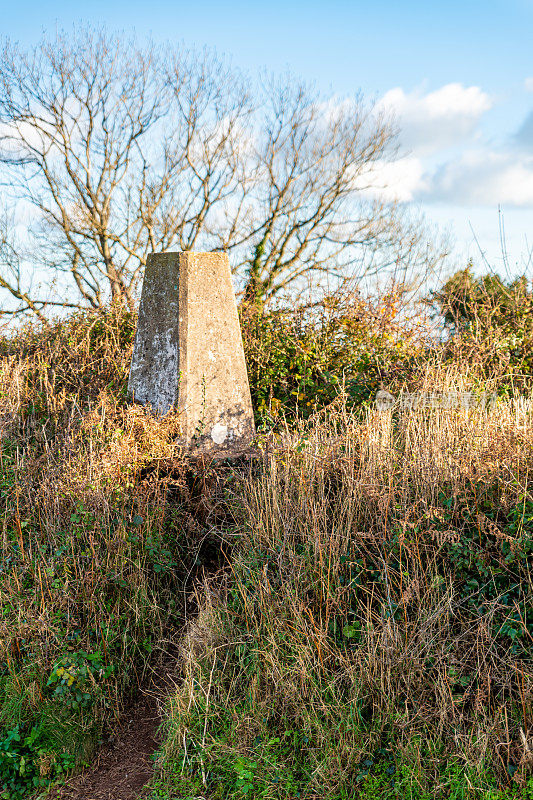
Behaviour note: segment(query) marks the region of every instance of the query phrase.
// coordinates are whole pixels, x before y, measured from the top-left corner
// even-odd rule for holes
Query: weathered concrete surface
[[[142,404],[151,404],[155,410],[165,413],[177,403],[180,363],[178,318],[179,312],[179,269],[178,254],[174,253],[149,254],[147,261],[139,310],[139,317],[128,384],[129,395]]]
[[[173,407],[181,414],[184,443],[206,450],[241,448],[250,442],[254,433],[253,415],[240,328],[227,255],[219,253],[174,253],[150,254],[146,267],[128,389],[134,399],[164,414]]]

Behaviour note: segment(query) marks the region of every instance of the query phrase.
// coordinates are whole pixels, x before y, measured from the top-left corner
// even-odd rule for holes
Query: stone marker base
[[[162,414],[174,409],[181,415],[184,444],[197,450],[240,449],[248,446],[254,435],[254,422],[239,321],[227,254],[184,252],[152,254],[148,257],[142,291],[137,330],[128,385],[129,394],[135,400]]]

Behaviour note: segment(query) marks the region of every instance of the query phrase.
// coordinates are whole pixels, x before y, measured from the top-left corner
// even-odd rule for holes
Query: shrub
[[[431,294],[429,301],[443,318],[447,330],[450,335],[446,346],[443,350],[443,357],[454,363],[477,373],[483,381],[492,380],[497,382],[499,393],[529,390],[533,373],[533,290],[524,276],[508,281],[492,274],[474,277],[471,262],[467,268],[454,274],[441,289]]]
[[[278,311],[263,315],[243,315],[243,335],[258,423],[262,428],[287,421],[244,491],[226,490],[215,522],[202,494],[195,519],[186,504],[189,477],[209,492],[209,481],[187,475],[177,444],[179,415],[155,419],[142,407],[127,403],[125,390],[135,324],[134,316],[115,311],[77,315],[43,328],[28,328],[0,343],[0,509],[3,521],[0,564],[0,788],[21,798],[84,761],[148,670],[155,652],[182,619],[182,598],[207,559],[205,544],[232,556],[229,568],[197,592],[198,618],[186,628],[183,643],[184,686],[171,700],[162,765],[168,786],[182,796],[238,797],[369,798],[387,792],[423,798],[437,786],[442,797],[502,798],[527,796],[532,702],[531,639],[533,635],[531,567],[533,516],[530,407],[523,401],[502,402],[492,411],[378,412],[367,402],[381,381],[391,388],[478,388],[483,372],[474,365],[470,377],[460,374],[466,349],[445,351],[458,362],[443,373],[438,351],[412,326],[399,324],[394,296],[372,306],[360,300],[313,315]]]
[[[399,388],[416,373],[425,354],[424,342],[413,326],[401,325],[396,318],[402,293],[388,293],[372,304],[356,296],[338,307],[333,301],[329,309],[327,300],[315,314],[283,310],[262,314],[243,312],[241,316],[244,344],[256,420],[260,427],[274,424],[280,419],[307,418],[330,403],[342,393],[348,397],[349,408],[355,408],[370,400],[383,382],[393,389]]]
[[[62,776],[75,765],[75,758],[64,746],[58,753],[57,738],[51,731],[45,731],[42,724],[31,727],[26,731],[19,725],[3,733],[3,737],[0,741],[0,796],[6,800],[25,800],[40,789],[47,786],[50,782]]]
[[[30,797],[30,790],[58,777],[65,770],[86,760],[103,734],[115,725],[126,700],[144,679],[167,636],[180,619],[184,586],[194,573],[193,562],[201,563],[196,535],[186,523],[188,515],[168,502],[168,494],[179,490],[181,463],[176,443],[180,423],[175,413],[157,421],[142,407],[126,403],[125,388],[134,327],[132,316],[112,312],[79,315],[43,328],[28,328],[2,343],[3,357],[0,362],[0,506],[4,526],[0,546],[0,759],[0,789],[13,797]],[[173,463],[172,479],[161,463]]]
[[[245,307],[241,307],[241,329],[256,420],[261,429],[275,425],[281,420],[307,419],[342,394],[346,395],[351,408],[357,408],[373,397],[382,382],[394,390],[416,379],[428,354],[427,342],[414,325],[398,321],[403,289],[383,294],[373,302],[355,295],[341,303],[335,298],[327,299],[315,310],[280,310],[262,314]],[[103,311],[77,313],[49,325],[29,325],[16,335],[0,340],[0,352],[5,368],[26,365],[16,378],[23,401],[21,416],[33,415],[49,428],[60,420],[58,414],[77,404],[82,411],[93,406],[102,392],[120,406],[127,406],[126,387],[137,316],[122,309],[111,308]]]

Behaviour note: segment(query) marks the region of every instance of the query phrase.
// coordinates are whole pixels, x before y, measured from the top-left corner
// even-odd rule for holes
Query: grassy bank
[[[66,324],[43,330],[30,330],[5,343],[0,369],[2,534],[0,548],[0,796],[15,800],[26,798],[90,759],[96,747],[112,729],[129,697],[145,679],[167,637],[182,621],[184,591],[198,556],[198,538],[168,497],[187,487],[178,474],[170,474],[163,465],[174,457],[178,420],[171,415],[156,425],[143,409],[124,405],[124,384],[128,366],[133,320],[111,314],[74,319]]]
[[[245,478],[230,466],[188,465],[176,444],[180,421],[173,413],[158,419],[126,401],[125,386],[135,321],[130,314],[103,313],[73,317],[60,324],[29,329],[0,343],[1,503],[2,516],[0,604],[0,797],[31,798],[88,761],[172,639],[180,647],[175,669],[180,688],[169,699],[157,775],[149,794],[153,800],[196,798],[421,798],[533,799],[533,577],[532,408],[525,379],[520,396],[507,392],[492,409],[379,412],[365,401],[379,384],[430,391],[498,389],[496,366],[463,355],[428,353],[413,334],[375,321],[366,351],[363,314],[331,320],[333,335],[280,316],[250,323],[244,334],[261,434],[254,473]]]
[[[341,408],[279,440],[266,456],[263,474],[249,483],[243,497],[242,525],[228,570],[219,582],[200,587],[200,614],[185,634],[182,651],[183,688],[169,701],[165,743],[160,760],[162,779],[151,798],[392,798],[533,798],[533,668],[533,495],[530,489],[533,463],[532,402],[516,398],[487,410],[380,413],[371,409],[355,418]],[[462,388],[458,377],[431,377],[431,388]]]

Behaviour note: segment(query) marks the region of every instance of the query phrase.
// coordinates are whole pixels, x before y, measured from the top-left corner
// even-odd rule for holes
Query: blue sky
[[[58,0],[0,1],[0,33],[27,45],[37,41],[42,30],[53,31],[56,26],[67,28],[74,23],[90,22],[145,36],[197,46],[209,45],[231,56],[235,65],[252,70],[264,67],[276,71],[288,70],[318,84],[325,92],[342,97],[361,90],[367,98],[378,101],[394,115],[405,131],[400,139],[403,155],[385,174],[397,196],[423,210],[429,220],[451,228],[457,240],[457,264],[469,255],[478,256],[471,225],[495,269],[501,268],[497,208],[502,208],[512,266],[526,252],[526,239],[533,243],[533,0],[420,2],[333,0],[326,2],[290,0],[260,3],[166,0],[112,0],[78,4]]]

